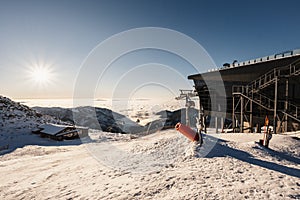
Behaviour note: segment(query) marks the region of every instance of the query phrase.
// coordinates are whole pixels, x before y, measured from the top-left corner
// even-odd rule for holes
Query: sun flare
[[[40,85],[44,85],[44,86],[50,83],[52,78],[52,73],[50,69],[46,67],[32,67],[30,71],[30,79],[36,83],[36,84]]]
[[[44,82],[48,82],[49,80],[49,71],[47,69],[43,68],[39,68],[35,69],[32,73],[32,78],[37,82],[43,83]]]
[[[24,67],[24,77],[29,87],[33,89],[44,90],[54,85],[57,80],[56,64],[50,61],[46,61],[45,59],[39,58],[39,59],[29,57],[31,58],[26,59],[24,63],[22,64]]]

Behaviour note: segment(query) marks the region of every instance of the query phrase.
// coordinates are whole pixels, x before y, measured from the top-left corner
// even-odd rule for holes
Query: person
[[[269,148],[267,147],[269,147],[269,143],[272,138],[271,128],[268,128],[266,135],[265,147]]]
[[[203,142],[203,136],[201,130],[198,130],[197,133],[199,136],[199,145],[202,146]]]

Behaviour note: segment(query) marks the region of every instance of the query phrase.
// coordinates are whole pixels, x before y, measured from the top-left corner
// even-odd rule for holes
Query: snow
[[[0,199],[173,199],[295,199],[300,199],[300,145],[298,136],[299,132],[290,133],[286,135],[273,134],[269,150],[254,143],[263,138],[263,134],[253,133],[233,133],[221,134],[213,133],[205,134],[203,146],[198,145],[190,141],[174,129],[161,131],[145,136],[130,134],[108,133],[97,130],[89,130],[89,137],[76,140],[59,142],[37,136],[30,133],[30,120],[33,124],[38,123],[38,117],[34,118],[25,117],[20,121],[16,120],[17,114],[9,119],[12,123],[7,122],[6,114],[2,114],[2,124],[0,134],[1,147],[9,143],[9,149],[0,151],[0,171],[1,175],[0,188]]]
[[[62,131],[67,127],[65,126],[57,126],[50,124],[44,124],[38,127],[41,128],[43,133],[52,135],[56,135],[58,133]]]
[[[66,199],[70,198],[79,199],[212,199],[294,199],[299,198],[300,180],[300,166],[299,141],[287,135],[274,135],[270,145],[271,150],[265,149],[254,142],[261,138],[261,134],[215,134],[207,136],[220,138],[205,157],[196,156],[205,148],[206,139],[203,147],[198,147],[173,129],[134,139],[129,135],[124,135],[95,131],[91,131],[91,141],[78,145],[68,144],[66,140],[58,145],[48,139],[45,144],[29,145],[15,150],[0,157],[1,162],[0,167],[1,174],[0,199],[46,199]],[[39,137],[34,139],[44,141]]]

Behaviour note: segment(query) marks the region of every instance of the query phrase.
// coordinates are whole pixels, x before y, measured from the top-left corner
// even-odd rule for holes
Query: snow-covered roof
[[[65,126],[50,124],[44,124],[38,127],[42,129],[40,132],[45,134],[54,135],[58,134],[59,133],[65,129],[68,128],[70,128],[70,126]]]

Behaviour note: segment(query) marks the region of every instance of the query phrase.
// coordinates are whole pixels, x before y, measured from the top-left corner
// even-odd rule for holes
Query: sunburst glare
[[[32,78],[35,82],[40,83],[44,83],[49,82],[50,74],[49,70],[45,68],[39,67],[34,69],[33,70],[31,73]]]
[[[30,65],[27,65],[27,73],[29,80],[35,84],[36,86],[43,87],[50,85],[52,82],[53,84],[54,78],[53,65],[47,64],[44,62],[39,62],[35,63],[31,63]]]

